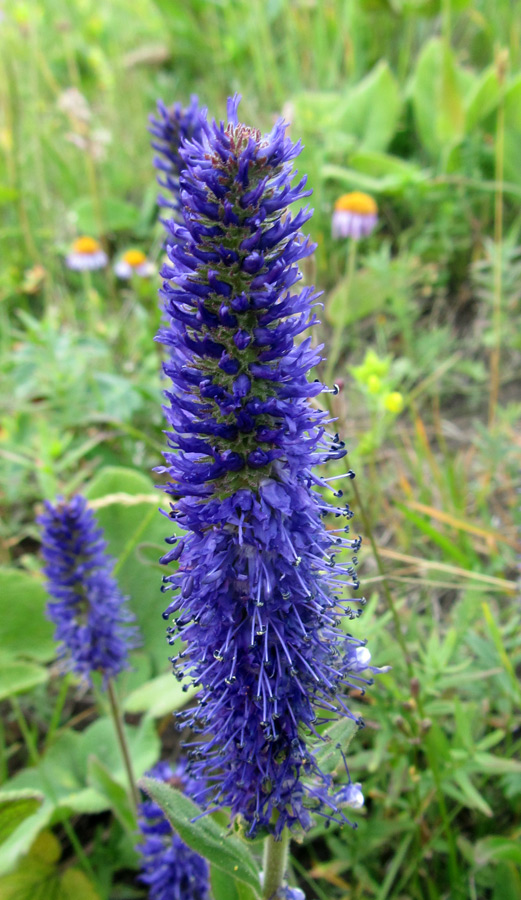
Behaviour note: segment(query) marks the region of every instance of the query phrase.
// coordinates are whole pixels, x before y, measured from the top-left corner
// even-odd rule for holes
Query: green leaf
[[[453,779],[459,787],[464,798],[466,807],[477,809],[487,817],[491,817],[493,813],[489,805],[481,794],[477,789],[466,772],[461,769],[457,769],[453,774]]]
[[[81,813],[96,813],[109,809],[111,805],[106,796],[88,785],[87,775],[89,757],[96,754],[108,768],[114,780],[127,789],[126,774],[112,721],[108,718],[100,718],[82,732],[67,731],[60,735],[45,754],[38,767],[32,767],[22,770],[7,783],[8,789],[31,789],[41,791],[55,809],[69,810]],[[145,718],[139,726],[124,726],[136,777],[141,775],[155,764],[161,750],[153,719]]]
[[[129,598],[129,606],[134,613],[143,639],[142,651],[147,653],[155,665],[155,673],[163,671],[169,655],[164,622],[161,617],[165,604],[164,596],[160,591],[162,573],[159,566],[144,565],[140,557],[140,549],[143,544],[157,545],[157,560],[166,549],[164,538],[175,532],[175,525],[166,521],[158,510],[163,500],[150,479],[141,473],[131,469],[120,467],[108,467],[101,470],[94,479],[85,493],[88,500],[108,498],[111,502],[96,510],[96,516],[105,533],[108,544],[108,552],[117,560],[116,575],[122,590]],[[146,500],[131,505],[125,502],[125,496],[142,495],[146,498],[152,498],[157,493],[157,500]],[[170,565],[169,572],[174,571],[174,565]],[[117,494],[125,495],[118,501]]]
[[[338,768],[343,767],[343,761],[340,752],[340,748],[345,753],[358,730],[357,724],[352,720],[348,718],[344,718],[335,722],[324,731],[322,735],[326,743],[321,743],[315,746],[313,751],[319,768],[326,774],[332,774]]]
[[[22,661],[16,662],[10,662],[2,661],[0,657],[0,700],[28,691],[40,684],[48,680],[49,674],[47,669],[32,663]]]
[[[88,761],[87,776],[90,784],[96,791],[106,797],[116,817],[122,826],[128,833],[133,834],[136,828],[135,816],[130,805],[128,793],[114,778],[106,765],[105,765],[93,754]]]
[[[414,524],[419,531],[428,536],[431,541],[441,548],[444,552],[445,556],[454,559],[461,567],[466,567],[468,563],[468,558],[464,551],[460,550],[455,544],[454,539],[443,534],[435,527],[423,516],[410,509],[402,503],[396,502],[394,505],[402,512],[403,516]]]
[[[18,194],[17,190],[9,186],[4,184],[0,184],[0,205],[9,204],[13,203],[16,198]]]
[[[226,873],[233,879],[242,881],[253,889],[254,897],[260,896],[260,887],[257,868],[245,844],[222,828],[208,816],[204,816],[196,822],[191,821],[196,817],[201,815],[201,811],[194,803],[181,793],[163,782],[146,777],[141,779],[140,786],[161,808],[172,825],[184,841],[212,864]]]
[[[41,662],[46,662],[55,658],[56,646],[53,637],[53,627],[44,614],[48,597],[42,580],[15,568],[0,568],[0,595],[3,600],[0,621],[0,658],[13,659],[26,658]]]
[[[210,873],[211,891],[213,900],[240,900],[237,890],[237,885],[242,882],[234,882],[226,872],[213,864],[210,868]]]
[[[170,671],[153,679],[140,686],[127,696],[124,702],[124,710],[129,713],[138,713],[145,712],[153,718],[159,718],[180,709],[197,693],[198,688],[193,687],[189,682],[181,683],[176,680]]]
[[[418,59],[412,83],[412,100],[417,129],[424,146],[436,160],[464,137],[465,122],[463,84],[465,77],[456,65],[453,50],[440,38],[433,38],[425,43]]]
[[[53,811],[53,804],[46,800],[41,807],[22,821],[0,845],[0,876],[9,872],[14,868],[20,857],[27,853],[40,831],[49,824]],[[37,791],[31,790],[32,795],[37,795]]]
[[[380,61],[369,74],[353,87],[349,86],[344,100],[339,106],[339,123],[347,133],[354,135],[359,139],[359,149],[366,151],[385,151],[395,133],[401,109],[401,98],[398,84],[386,61]]]
[[[478,866],[484,866],[490,863],[496,863],[502,861],[511,861],[517,865],[521,865],[521,845],[518,840],[511,839],[501,836],[495,836],[491,835],[477,842],[475,846],[475,861]]]
[[[103,204],[103,213],[102,220],[106,231],[133,231],[137,224],[139,215],[138,209],[134,206],[117,198],[105,197]],[[72,209],[72,215],[75,219],[77,231],[81,233],[99,235],[100,225],[95,206],[91,197],[82,197],[77,200]]]
[[[500,98],[500,88],[497,76],[496,67],[493,65],[483,71],[474,83],[465,103],[465,133],[470,134],[482,120],[488,116],[497,106]]]
[[[19,826],[24,820],[35,813],[41,806],[44,800],[44,795],[36,791],[18,790],[20,791],[0,791],[0,845],[4,843],[7,839]]]
[[[368,176],[378,179],[385,185],[384,189],[390,192],[391,186],[395,191],[409,184],[421,183],[429,178],[430,173],[414,163],[389,154],[373,151],[360,151],[350,155],[349,162],[351,168]]]
[[[516,773],[521,774],[521,760],[498,757],[491,754],[478,752],[472,758],[471,763],[473,770],[481,773],[496,774],[501,774]]]
[[[63,874],[56,865],[36,856],[29,855],[26,859],[22,860],[18,870],[0,879],[0,895],[3,900],[35,900],[35,898],[48,898],[54,900],[100,900],[99,894],[83,872],[77,869],[67,868]]]

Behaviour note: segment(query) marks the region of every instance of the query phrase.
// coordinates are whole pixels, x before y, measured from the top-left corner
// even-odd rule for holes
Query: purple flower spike
[[[327,388],[306,376],[320,360],[319,348],[299,336],[317,321],[312,309],[316,296],[310,287],[299,288],[298,261],[314,250],[299,230],[312,214],[307,207],[292,215],[287,207],[310,194],[303,177],[294,184],[293,162],[301,148],[285,136],[285,123],[280,119],[268,136],[237,121],[237,96],[228,105],[229,122],[204,126],[199,139],[185,143],[180,153],[186,167],[179,178],[184,221],[171,224],[174,241],[168,248],[171,273],[162,290],[167,324],[157,337],[170,351],[163,370],[173,385],[166,393],[169,449],[165,454],[166,491],[175,498],[170,515],[187,533],[161,560],[179,559],[178,572],[165,576],[163,590],[176,592],[163,617],[177,616],[169,629],[171,645],[179,636],[187,646],[172,662],[179,680],[189,675],[200,688],[197,707],[180,713],[180,722],[203,736],[190,745],[191,776],[208,780],[196,799],[205,809],[227,807],[244,818],[251,837],[263,826],[278,837],[285,826],[311,827],[313,811],[339,822],[348,822],[335,798],[332,777],[320,770],[311,747],[321,740],[317,728],[336,714],[359,721],[346,705],[341,692],[371,683],[361,672],[375,672],[363,642],[338,627],[340,615],[355,619],[361,610],[341,594],[359,588],[354,566],[335,559],[340,551],[357,552],[361,539],[348,539],[349,525],[327,531],[324,516],[351,517],[350,508],[333,506],[316,490],[330,485],[312,472],[315,465],[345,456],[344,444],[326,431],[330,418],[309,401]]]
[[[42,554],[46,563],[43,571],[47,577],[47,589],[52,598],[47,607],[47,615],[56,627],[55,638],[60,643],[59,654],[66,662],[68,669],[89,680],[92,673],[98,671],[102,673],[105,681],[116,676],[128,666],[128,651],[138,644],[136,628],[126,625],[134,619],[127,609],[125,601],[112,574],[113,562],[105,554],[106,544],[94,516],[83,497],[75,496],[70,502],[59,499],[55,505],[45,502],[45,511],[38,521],[42,528]]]
[[[157,105],[158,111],[157,118],[150,116],[150,131],[155,139],[152,143],[152,147],[161,155],[154,158],[154,164],[159,171],[158,180],[159,184],[169,192],[169,197],[159,196],[158,201],[160,206],[167,207],[173,210],[179,216],[180,211],[179,186],[179,178],[184,165],[180,153],[180,149],[184,140],[200,139],[204,121],[197,96],[192,95],[189,107],[183,108],[179,102],[169,107],[159,100]]]
[[[207,862],[185,844],[177,834],[173,833],[170,825],[159,806],[147,798],[140,806],[138,824],[144,842],[136,848],[142,857],[140,881],[149,886],[149,900],[209,900],[209,868]],[[160,762],[146,774],[150,777],[164,781],[191,796],[198,788],[187,776],[185,765],[181,764],[173,771],[167,762]]]

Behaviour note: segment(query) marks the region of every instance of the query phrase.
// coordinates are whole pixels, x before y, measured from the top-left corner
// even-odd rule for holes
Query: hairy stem
[[[288,829],[285,828],[282,832],[281,838],[277,841],[270,835],[265,839],[263,871],[264,871],[263,900],[269,900],[276,897],[278,889],[282,886],[287,865],[290,838]]]

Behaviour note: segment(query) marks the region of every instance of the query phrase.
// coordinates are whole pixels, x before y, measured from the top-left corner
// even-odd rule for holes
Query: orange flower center
[[[370,196],[362,192],[356,191],[355,192],[347,193],[339,197],[334,206],[336,211],[343,211],[355,213],[364,216],[375,215],[378,209],[375,200]]]
[[[73,252],[82,255],[92,255],[100,250],[100,244],[94,238],[87,236],[81,236],[74,241],[73,246]]]
[[[145,254],[141,251],[136,249],[132,249],[125,252],[122,257],[122,260],[129,265],[134,268],[139,266],[146,262],[146,258]]]

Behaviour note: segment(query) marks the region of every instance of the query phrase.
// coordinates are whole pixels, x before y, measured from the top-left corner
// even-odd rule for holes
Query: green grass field
[[[369,639],[374,663],[393,667],[362,697],[352,699],[368,726],[349,745],[352,780],[363,783],[366,806],[353,814],[358,830],[316,827],[292,847],[292,872],[309,900],[519,900],[521,893],[520,525],[521,521],[521,10],[505,0],[110,0],[6,0],[0,25],[0,481],[2,496],[0,511],[0,897],[4,900],[130,900],[148,895],[135,879],[138,863],[123,770],[108,720],[107,697],[60,673],[45,605],[36,517],[43,500],[80,491],[92,500],[144,639],[119,687],[137,775],[180,746],[171,713],[188,699],[168,670],[158,558],[169,526],[156,510],[162,501],[152,471],[165,445],[161,400],[158,277],[120,281],[111,266],[128,248],[140,248],[158,271],[165,252],[147,120],[160,96],[168,105],[197,94],[212,118],[225,118],[227,95],[242,93],[241,118],[267,131],[282,113],[305,146],[298,167],[313,188],[311,234],[318,247],[304,267],[304,280],[323,292],[320,333],[330,359],[318,375],[341,385],[333,407],[357,477],[347,496],[363,539],[358,572],[368,602],[355,634]],[[350,253],[351,241],[331,238],[331,215],[338,196],[357,189],[373,196],[380,212],[377,229]],[[70,271],[64,259],[78,235],[96,237],[111,260],[108,267],[91,273]],[[243,900],[231,882],[218,900]]]

